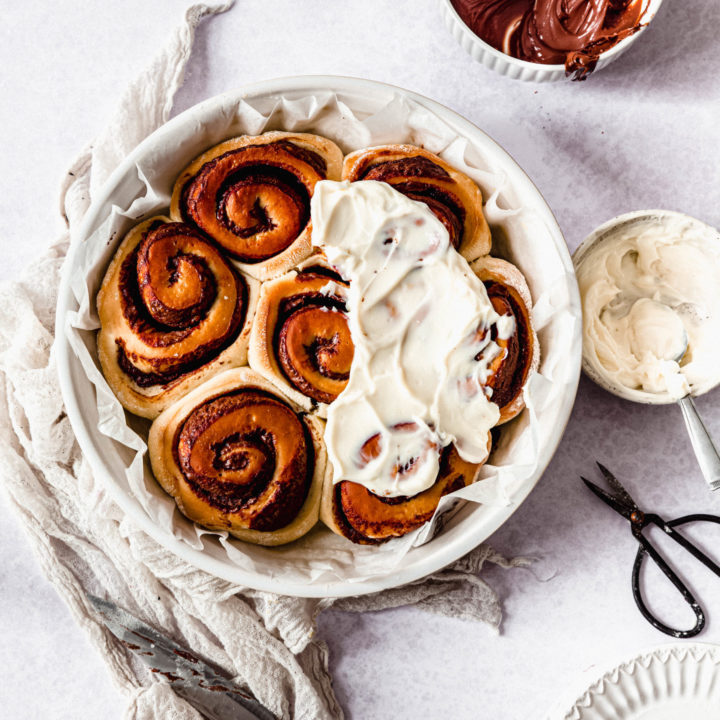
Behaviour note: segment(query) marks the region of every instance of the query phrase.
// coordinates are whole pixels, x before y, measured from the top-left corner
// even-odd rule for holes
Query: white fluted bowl
[[[453,6],[451,0],[441,0],[442,10],[445,23],[453,36],[461,46],[473,59],[499,74],[515,79],[532,82],[551,82],[566,80],[565,66],[561,64],[541,64],[518,59],[501,52],[477,36],[462,20]],[[623,40],[601,55],[593,72],[597,72],[608,65],[624,53],[643,35],[662,4],[662,0],[647,0],[647,10],[644,20],[645,26],[637,32]]]

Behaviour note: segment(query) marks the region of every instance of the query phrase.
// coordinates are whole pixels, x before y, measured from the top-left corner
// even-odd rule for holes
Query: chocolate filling
[[[307,498],[314,470],[314,450],[311,436],[305,423],[289,406],[273,395],[253,388],[239,390],[210,398],[194,409],[177,429],[173,443],[175,461],[192,492],[209,505],[229,514],[240,516],[251,530],[272,531],[285,527],[295,519]],[[212,454],[211,467],[201,467],[194,448],[207,433],[212,433],[214,424],[229,414],[238,414],[238,428],[260,415],[263,407],[273,414],[272,427],[256,427],[222,436],[209,443]],[[283,443],[298,441],[298,449],[283,468],[277,465],[277,448]]]
[[[217,296],[215,280],[202,255],[183,252],[167,258],[170,281],[173,284],[173,267],[181,261],[190,264],[198,273],[201,289],[198,302],[185,308],[168,308],[151,293],[149,265],[150,248],[155,243],[176,235],[196,241],[201,251],[203,245],[212,247],[208,241],[191,228],[180,223],[165,223],[148,228],[137,248],[122,262],[118,281],[121,309],[131,331],[146,345],[153,348],[167,348],[168,352],[162,357],[151,358],[127,351],[125,342],[120,338],[116,339],[118,364],[122,371],[141,388],[170,384],[182,376],[197,369],[219,354],[235,341],[244,324],[247,304],[247,287],[243,278],[219,255],[219,261],[225,263],[235,282],[237,300],[227,332],[183,355],[176,357],[172,346],[184,341],[204,319]],[[152,371],[139,370],[137,362],[152,366]],[[144,300],[149,297],[151,301],[149,307]]]
[[[487,383],[493,390],[491,400],[502,409],[513,401],[522,390],[528,375],[531,358],[531,346],[532,340],[525,307],[523,303],[509,287],[493,280],[485,283],[488,296],[498,312],[502,314],[510,314],[514,317],[516,329],[507,342],[506,355],[499,369]],[[493,326],[492,337],[494,341],[497,337],[497,330]]]
[[[322,308],[329,312],[346,316],[346,305],[340,298],[318,292],[306,292],[283,298],[279,305],[273,341],[273,345],[281,369],[288,382],[300,392],[318,402],[330,403],[335,399],[336,395],[314,385],[311,378],[306,377],[302,367],[296,367],[293,355],[290,351],[287,338],[293,323],[303,322],[303,315],[314,312]],[[342,382],[347,381],[350,371],[338,372],[328,365],[340,351],[342,342],[350,342],[349,329],[345,336],[335,333],[329,337],[324,336],[319,333],[304,345],[302,355],[312,369],[320,375],[331,380]],[[309,278],[309,273],[303,273],[304,278]]]
[[[300,283],[315,278],[319,276],[323,277],[327,277],[339,283],[345,283],[345,281],[337,271],[322,265],[313,266],[306,267],[296,275],[296,281]]]
[[[184,221],[191,224],[195,224],[188,201],[190,191],[200,175],[213,168],[221,160],[233,155],[241,155],[249,150],[259,148],[280,149],[310,166],[323,178],[327,176],[327,165],[325,159],[317,153],[307,149],[302,148],[287,140],[279,140],[272,143],[249,145],[226,152],[205,164],[192,176],[187,179],[180,192],[180,212]],[[258,166],[262,173],[266,166]],[[293,179],[298,182],[297,178]]]
[[[365,170],[359,179],[385,181],[389,178],[401,177],[412,178],[425,178],[450,181],[451,177],[447,171],[427,157],[420,155],[417,155],[388,161],[382,161]]]
[[[221,185],[216,197],[216,215],[219,223],[229,231],[241,238],[246,239],[254,235],[274,229],[276,225],[258,198],[250,214],[255,223],[246,227],[240,227],[231,220],[227,212],[228,199],[238,190],[244,186],[271,186],[280,189],[287,202],[295,208],[299,220],[300,229],[306,226],[310,216],[310,199],[307,189],[290,171],[269,164],[261,166],[255,165],[241,168],[227,177]],[[288,244],[295,238],[290,237]]]

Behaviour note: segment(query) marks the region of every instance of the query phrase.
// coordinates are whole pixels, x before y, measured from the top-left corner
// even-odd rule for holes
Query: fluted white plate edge
[[[559,703],[543,720],[720,720],[720,646],[702,643],[663,644],[642,652],[629,660],[611,666],[574,700]]]

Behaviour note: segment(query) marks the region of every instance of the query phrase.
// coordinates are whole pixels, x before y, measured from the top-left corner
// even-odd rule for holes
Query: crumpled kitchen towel
[[[87,591],[111,599],[192,650],[227,670],[279,717],[318,720],[343,717],[333,693],[325,644],[314,637],[316,616],[329,606],[358,613],[412,604],[437,613],[499,625],[502,611],[494,591],[477,575],[487,561],[507,567],[525,564],[525,560],[506,560],[484,545],[446,569],[413,584],[373,595],[338,600],[289,598],[236,586],[188,565],[131,524],[104,491],[81,454],[64,411],[58,383],[53,341],[54,315],[61,268],[74,231],[89,206],[91,198],[120,160],[142,139],[168,119],[191,52],[195,28],[203,17],[227,10],[232,3],[218,5],[193,4],[163,50],[127,90],[111,123],[72,165],[62,186],[61,207],[68,229],[18,281],[0,290],[0,475],[10,504],[26,529],[44,571],[107,663],[114,681],[128,701],[125,718],[136,720],[200,719],[199,713],[176,695],[168,683],[150,674],[98,621],[86,599]]]

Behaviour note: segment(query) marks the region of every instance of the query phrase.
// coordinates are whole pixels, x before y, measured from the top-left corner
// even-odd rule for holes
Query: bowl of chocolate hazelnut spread
[[[605,66],[626,51],[648,25],[658,10],[662,0],[443,0],[446,24],[463,48],[476,60],[504,75],[528,81],[550,81],[568,78],[583,80],[592,72]]]

